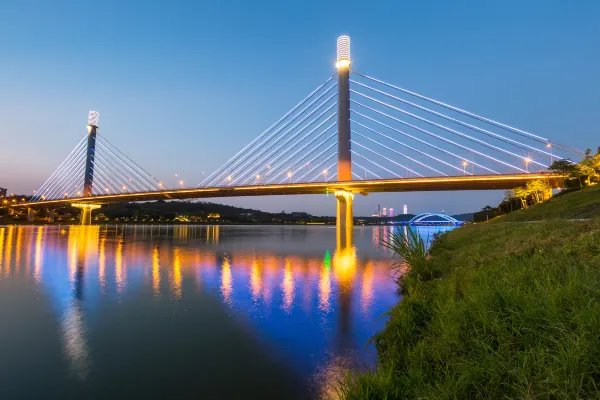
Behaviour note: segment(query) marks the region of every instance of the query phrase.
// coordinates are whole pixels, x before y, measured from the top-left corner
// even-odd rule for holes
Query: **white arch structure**
[[[423,213],[418,215],[417,215],[410,219],[409,222],[410,225],[417,225],[440,224],[449,224],[458,225],[463,223],[463,221],[460,221],[452,217],[445,214],[437,213]],[[424,220],[431,217],[436,217],[440,220],[424,221]]]

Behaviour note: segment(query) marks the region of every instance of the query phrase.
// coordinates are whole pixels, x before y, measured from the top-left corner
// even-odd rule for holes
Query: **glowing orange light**
[[[350,60],[346,59],[342,59],[342,60],[337,61],[335,66],[339,69],[344,68],[349,68],[351,64]]]

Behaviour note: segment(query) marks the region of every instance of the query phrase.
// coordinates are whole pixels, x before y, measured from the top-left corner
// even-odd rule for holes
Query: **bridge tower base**
[[[34,222],[35,214],[35,212],[33,208],[28,208],[27,211],[27,221],[30,222]]]
[[[344,190],[335,191],[336,203],[336,234],[337,248],[342,249],[351,248],[353,245],[353,195],[351,192]]]
[[[55,217],[56,213],[55,209],[49,209],[48,212],[48,222],[50,223],[54,223],[55,221]]]
[[[102,206],[95,204],[78,203],[74,204],[71,204],[72,207],[81,209],[81,215],[80,222],[81,220],[81,225],[91,225],[91,222],[92,210],[100,208]]]

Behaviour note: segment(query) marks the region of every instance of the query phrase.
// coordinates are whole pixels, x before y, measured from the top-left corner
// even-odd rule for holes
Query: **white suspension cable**
[[[334,113],[328,117],[308,132],[296,142],[301,143],[309,136],[314,132],[320,128],[326,123],[332,119],[336,114]],[[322,132],[285,160],[280,162],[280,165],[284,165],[288,160],[312,142],[317,139],[324,134],[336,124],[335,121],[331,126]],[[293,146],[288,146],[284,151],[279,153],[275,158],[270,161],[269,165],[277,165],[276,161],[288,153],[293,150]],[[261,175],[266,168],[259,167],[258,174]],[[296,136],[303,131],[314,122],[310,122],[312,123],[303,128]],[[293,137],[289,139],[293,141]],[[271,171],[272,167],[268,169]],[[259,165],[263,165],[260,162]]]
[[[406,147],[411,150],[417,152],[443,164],[453,168],[461,172],[460,168],[459,168],[451,164],[413,147],[408,145],[369,127],[351,119],[351,122],[356,124],[370,131],[379,135],[396,143]],[[354,111],[354,113],[363,117],[371,120],[375,122],[378,122],[360,113]],[[379,123],[389,129],[396,130],[382,123]],[[431,167],[427,167],[434,170],[434,171],[439,172]],[[396,132],[404,133],[400,131]],[[445,174],[440,172],[441,174],[445,175]],[[412,138],[409,134],[408,136]],[[460,159],[457,155],[456,157]],[[412,139],[418,140],[414,138]]]
[[[287,158],[280,163],[278,167],[275,168],[271,167],[266,175],[268,176],[272,174],[275,170],[281,170],[279,173],[271,177],[271,179],[266,183],[271,183],[272,181],[277,179],[285,170],[284,168],[280,168],[287,164],[288,160],[313,143],[327,132],[333,127],[337,125],[337,121],[333,123],[323,131],[308,142]],[[298,160],[290,165],[290,170],[296,166],[298,162],[307,157],[310,152],[302,157]],[[334,133],[327,138],[321,143],[325,143],[334,137],[337,133]],[[319,147],[319,146],[313,149],[313,150]]]
[[[352,164],[354,164],[358,167],[380,179],[384,179],[378,175],[366,168],[367,167],[362,166],[356,162],[354,161],[352,161]]]
[[[129,172],[131,176],[132,175],[141,180],[144,185],[148,185],[148,189],[143,186],[145,190],[151,189],[150,191],[154,190],[158,190],[160,186],[160,182],[155,178],[143,169],[136,164],[113,145],[110,145],[117,151],[123,155],[125,159],[121,158],[118,154],[103,143],[105,141],[109,144],[111,143],[104,139],[96,143],[98,144],[109,153],[108,156],[123,167],[122,169]]]
[[[270,157],[276,152],[278,151],[310,126],[316,121],[331,110],[337,103],[332,104],[323,111],[309,123],[303,127],[297,132],[289,137],[285,142],[279,144],[278,147],[265,156],[264,154],[277,144],[290,133],[309,118],[315,113],[329,102],[336,95],[332,95],[299,121],[283,135],[271,144],[263,151],[257,153],[250,158],[241,168],[244,169],[253,163],[255,163],[260,166],[268,162]],[[248,175],[244,172],[241,177],[237,177],[229,182],[229,186],[233,185],[236,181]],[[230,175],[236,173],[234,170]],[[256,161],[260,159],[260,161]]]
[[[361,155],[361,154],[356,152],[353,150],[351,150],[351,153],[357,155],[362,158],[366,160],[376,166],[386,171],[399,178],[401,178],[403,177],[390,170],[384,167],[370,159]],[[369,149],[367,149],[375,153],[377,152],[375,152]],[[358,143],[353,142],[356,144]],[[360,146],[363,147],[365,146]]]
[[[464,149],[473,153],[484,156],[484,157],[493,160],[495,159],[482,153],[469,148],[469,147],[458,144],[440,136],[405,122],[394,117],[365,105],[356,102],[352,100],[351,101],[360,106],[368,109],[379,114],[417,130],[437,138],[445,142],[449,142],[460,148]],[[494,173],[498,174],[498,173],[485,166],[477,164],[480,168],[485,169]],[[427,141],[418,140],[438,149],[445,152],[451,153],[441,149],[438,146],[430,145]],[[455,156],[463,160],[465,159],[463,157]],[[372,120],[374,121],[379,123],[377,120]]]
[[[307,175],[308,175],[316,169],[323,165],[324,163],[328,161],[334,156],[338,153],[334,152],[333,154],[328,157],[319,164],[318,164],[295,181],[293,182],[296,183],[301,182],[302,179]],[[319,157],[324,153],[330,149],[336,144],[334,142],[334,144],[330,146],[326,149],[324,150],[318,155],[311,160],[311,166],[313,161]]]
[[[236,168],[245,157],[241,157],[241,159],[237,159],[236,157],[243,152],[247,155],[255,153],[255,151],[245,151],[249,150],[251,145],[255,143],[257,139],[258,139],[271,130],[271,129],[284,119],[283,118],[268,130],[264,132],[260,136],[239,152],[226,163],[219,168],[205,179],[197,186],[208,186],[213,185],[220,180],[227,171]],[[304,112],[321,99],[334,88],[338,85],[334,84],[306,106],[287,122],[278,128],[261,141],[261,143],[257,146],[259,149],[272,138],[272,137],[280,132],[292,123],[304,113]],[[300,107],[318,91],[333,79],[333,75],[327,82],[312,93],[304,100],[296,106],[296,108]]]
[[[532,137],[545,142],[549,142],[549,140],[547,139],[530,133],[495,121],[461,109],[433,99],[402,88],[363,74],[355,71],[351,71],[355,74],[371,80],[386,86],[421,99],[452,110],[457,112],[488,123],[518,133]]]
[[[83,181],[83,175],[85,154],[79,154],[77,159],[73,159],[68,168],[55,180],[49,184],[41,195],[42,200],[49,199],[55,199],[58,194],[64,192],[64,188],[73,186],[73,180],[75,179]],[[80,178],[76,178],[78,174]]]
[[[80,141],[59,166],[42,185],[31,199],[30,201],[38,201],[35,199],[41,196],[37,194],[40,193],[45,189],[49,182],[53,180],[60,172],[64,167],[65,163],[66,163],[76,154],[81,151],[82,145],[87,137],[87,135],[84,137]]]
[[[512,156],[525,162],[527,162],[527,157],[521,156],[517,154],[494,145],[488,143],[484,141],[465,134],[437,123],[418,116],[417,115],[406,111],[361,93],[351,90],[351,92],[384,106],[409,116],[423,122],[472,141],[489,148],[499,151]],[[500,160],[495,160],[505,165],[523,172],[528,172],[518,167]],[[529,161],[532,163],[536,163],[543,167],[546,166],[532,160]]]
[[[437,173],[447,176],[446,174],[431,167],[423,163],[393,149],[385,145],[378,142],[373,139],[363,135],[356,131],[352,130],[351,132],[357,135],[378,145],[386,149],[410,160],[420,165],[432,170]],[[410,171],[418,175],[422,176],[424,176],[412,170]],[[409,169],[405,167],[405,169],[409,170]]]
[[[322,172],[321,172],[314,177],[314,178],[309,181],[309,183],[314,181],[319,177],[323,175],[324,176],[326,176],[326,174]],[[337,164],[337,161],[336,161],[324,170],[324,171],[328,171],[332,168]],[[327,182],[334,178],[333,177],[337,176],[337,172],[333,174],[328,178],[324,181]]]
[[[521,148],[526,148],[549,157],[553,157],[552,154],[537,148],[504,136],[470,124],[435,111],[419,105],[377,89],[353,80],[351,82],[385,96],[408,105],[429,113],[446,120],[479,132],[503,141]]]

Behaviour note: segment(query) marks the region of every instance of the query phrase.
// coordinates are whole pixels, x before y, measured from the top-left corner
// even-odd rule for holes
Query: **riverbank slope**
[[[406,297],[391,310],[388,324],[374,339],[378,352],[378,365],[374,373],[348,375],[341,387],[342,397],[349,399],[448,398],[596,398],[600,387],[600,185],[562,195],[524,210],[498,218],[488,223],[467,226],[444,235],[432,246],[427,267],[434,278],[429,281],[411,271],[404,281]]]

